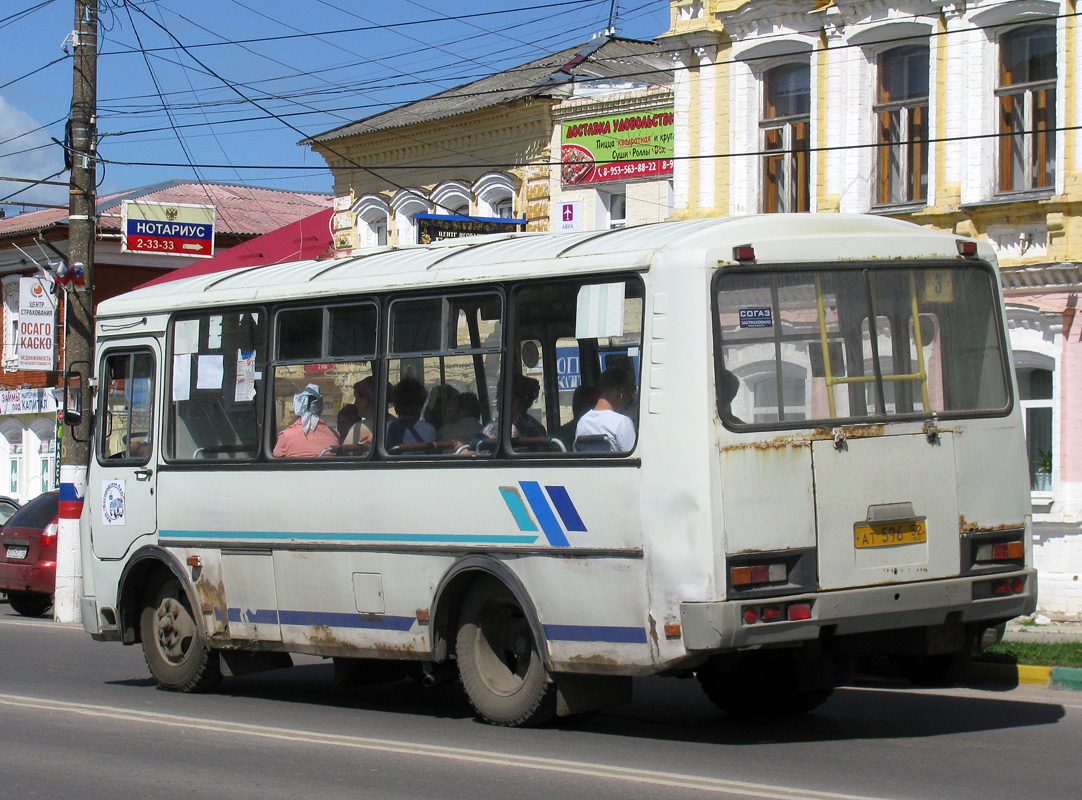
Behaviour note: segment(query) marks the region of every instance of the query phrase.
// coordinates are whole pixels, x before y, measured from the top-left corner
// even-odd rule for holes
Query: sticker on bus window
[[[925,273],[925,281],[924,302],[928,303],[941,302],[953,302],[953,296],[952,273],[947,270],[934,270]]]
[[[771,307],[749,307],[739,309],[739,324],[740,328],[769,328],[773,327],[772,311]]]

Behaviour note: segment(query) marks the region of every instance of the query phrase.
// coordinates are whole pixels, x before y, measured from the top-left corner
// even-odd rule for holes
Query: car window
[[[18,506],[7,502],[0,502],[0,525],[6,522],[19,508]]]
[[[58,516],[58,493],[43,493],[31,500],[14,514],[8,521],[7,526],[12,527],[18,527],[36,529],[42,529],[49,524]]]

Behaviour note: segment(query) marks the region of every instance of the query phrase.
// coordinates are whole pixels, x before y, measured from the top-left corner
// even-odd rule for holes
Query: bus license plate
[[[9,546],[6,551],[6,554],[8,558],[13,560],[26,558],[28,553],[28,548],[25,546]]]
[[[927,542],[927,528],[925,520],[914,520],[912,521],[876,523],[865,523],[856,525],[854,530],[856,549],[882,547]]]

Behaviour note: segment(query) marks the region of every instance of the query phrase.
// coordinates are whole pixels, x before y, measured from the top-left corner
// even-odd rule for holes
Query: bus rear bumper
[[[818,639],[826,629],[835,637],[911,628],[942,626],[951,619],[970,626],[986,622],[990,627],[1020,615],[1032,613],[1036,606],[1037,578],[1035,569],[1022,571],[907,584],[897,584],[763,599],[681,603],[681,618],[684,646],[690,652],[714,652],[762,646],[796,644]],[[1022,592],[1003,595],[994,594],[995,583],[1017,579],[1025,581]],[[779,621],[762,621],[762,609],[768,606],[780,609]],[[788,611],[793,605],[811,611],[808,619],[790,619]],[[746,622],[744,613],[750,608],[756,609],[756,622]]]

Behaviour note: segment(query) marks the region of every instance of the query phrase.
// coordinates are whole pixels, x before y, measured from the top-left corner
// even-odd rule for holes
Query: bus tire
[[[178,580],[171,576],[152,588],[140,614],[140,636],[145,659],[152,676],[162,689],[187,693],[207,692],[216,687],[221,680],[220,659],[206,646],[199,621],[193,615],[187,596]]]
[[[462,685],[478,717],[491,724],[509,727],[527,727],[541,725],[552,719],[556,712],[556,686],[549,678],[528,620],[512,593],[501,582],[486,578],[474,584],[466,594],[459,617],[460,623],[456,639],[456,653]]]

